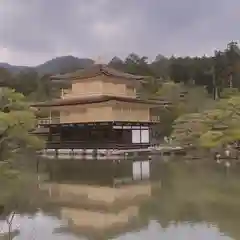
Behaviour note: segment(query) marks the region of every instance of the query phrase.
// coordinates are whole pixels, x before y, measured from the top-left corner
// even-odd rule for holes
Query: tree
[[[171,103],[170,107],[163,108],[159,108],[158,113],[160,117],[161,121],[161,131],[163,134],[168,136],[171,132],[173,127],[173,122],[180,116],[184,114],[197,112],[209,108],[213,105],[214,101],[209,97],[207,91],[201,86],[187,86],[182,83],[167,82],[162,84],[158,91],[155,95]]]
[[[5,88],[1,88],[0,91],[0,187],[1,191],[0,198],[0,216],[7,216],[12,211],[19,211],[23,208],[29,210],[32,203],[41,200],[41,197],[37,187],[37,175],[27,171],[23,166],[26,162],[26,157],[22,156],[26,151],[42,149],[44,145],[43,141],[30,132],[35,128],[36,124],[35,112],[30,107],[25,98],[22,94],[18,93],[11,89]]]
[[[33,70],[29,71],[23,71],[18,74],[14,77],[14,86],[13,86],[17,91],[22,93],[27,96],[27,95],[31,94],[31,93],[36,91],[38,87],[38,81],[39,77],[37,72]]]
[[[240,70],[239,72],[240,56],[240,50],[236,42],[231,42],[227,45],[227,49],[225,50],[226,60],[226,67],[228,83],[230,87],[240,87],[240,81],[239,76]]]
[[[115,56],[109,63],[108,65],[113,68],[121,71],[124,71],[125,67],[125,64],[124,63],[119,57]]]
[[[169,77],[169,73],[170,61],[171,63],[170,59],[167,58],[160,54],[158,55],[157,55],[155,60],[150,64],[150,68],[151,68],[155,76],[159,78],[168,79]]]
[[[12,77],[10,73],[7,69],[0,67],[0,82],[1,86],[9,86],[11,85]]]
[[[202,147],[207,148],[211,148],[219,146],[233,141],[240,140],[240,129],[239,125],[240,117],[240,95],[235,95],[229,98],[221,100],[214,109],[200,112],[201,113],[184,114],[186,115],[181,116],[175,121],[174,128],[172,135],[177,143],[185,146],[190,144],[194,146]]]
[[[41,140],[35,136],[29,133],[34,129],[36,125],[36,120],[34,112],[26,101],[24,96],[22,94],[18,93],[11,89],[5,88],[1,88],[0,91],[0,161],[4,161],[8,159],[12,153],[16,153],[23,150],[27,148],[39,148],[43,147]]]
[[[61,92],[61,88],[69,88],[70,86],[70,82],[62,83],[61,82],[59,83],[55,82],[55,83],[50,80],[51,75],[50,74],[47,74],[40,77],[37,79],[37,86],[35,90],[35,91],[30,92],[28,96],[27,94],[27,98],[31,101],[45,101],[50,99],[57,98],[60,96]]]
[[[125,65],[125,71],[132,74],[147,76],[153,76],[154,74],[147,61],[149,59],[145,56],[141,57],[134,53],[132,53],[126,58],[124,63]]]
[[[160,87],[161,89],[161,81],[158,79],[151,77],[149,77],[145,79],[143,83],[142,81],[141,87],[138,89],[138,93],[141,98],[150,98],[155,97],[158,91]]]
[[[187,83],[192,79],[193,75],[192,69],[193,70],[192,66],[193,62],[191,59],[192,58],[172,58],[171,61],[170,70],[169,74],[171,79],[175,82],[178,83],[182,82],[186,84]]]

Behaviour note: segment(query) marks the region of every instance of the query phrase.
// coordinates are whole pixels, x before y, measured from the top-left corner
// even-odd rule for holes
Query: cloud
[[[173,0],[166,1],[154,0],[118,0],[66,0],[0,0],[0,61],[7,61],[12,64],[29,65],[39,64],[54,57],[71,54],[80,57],[90,57],[95,58],[100,55],[107,60],[115,55],[123,57],[133,52],[153,58],[159,53],[169,56],[173,54],[180,55],[196,55],[211,54],[215,48],[224,48],[227,43],[232,40],[238,40],[240,36],[238,29],[239,15],[237,11],[240,7],[240,2],[236,0],[214,0],[210,1],[186,0],[177,1]]]

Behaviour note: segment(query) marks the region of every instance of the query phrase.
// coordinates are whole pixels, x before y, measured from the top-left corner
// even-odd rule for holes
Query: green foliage
[[[39,190],[38,186],[38,182],[37,175],[33,171],[20,169],[18,166],[13,168],[12,164],[4,162],[0,162],[0,190],[1,188],[0,195],[0,218],[5,217],[13,211],[17,211],[19,213],[24,212],[28,212],[37,211],[37,209],[45,204],[45,197],[44,193]]]
[[[13,153],[16,153],[26,148],[31,148],[38,149],[43,147],[43,142],[39,138],[29,133],[34,129],[36,125],[36,120],[34,111],[32,110],[22,94],[17,93],[13,90],[5,88],[1,88],[0,91],[0,99],[1,97],[0,106],[0,160],[5,160],[9,158]]]
[[[186,114],[178,118],[175,122],[173,134],[175,141],[180,144],[185,145],[192,144],[196,146],[211,148],[214,147],[237,140],[240,140],[240,128],[239,124],[240,118],[240,96],[238,95],[229,98],[221,100],[213,110],[206,110],[199,113],[191,114]]]
[[[226,99],[226,98],[230,98],[231,97],[239,94],[239,90],[236,88],[224,88],[221,94],[221,98]]]
[[[0,86],[9,88],[14,89],[18,92],[24,94],[29,99],[33,101],[42,101],[56,97],[59,95],[62,84],[52,83],[50,80],[50,75],[46,75],[40,76],[37,72],[33,70],[23,71],[16,74],[11,73],[11,72],[6,69],[2,68],[0,68]]]
[[[153,76],[153,72],[147,62],[148,58],[144,56],[142,57],[140,57],[136,54],[132,53],[126,58],[125,62],[125,66],[126,72],[133,74],[139,75],[152,76]]]
[[[180,58],[177,59],[173,59],[170,68],[170,78],[175,80],[174,81],[177,83],[181,83],[180,82],[186,83],[191,79],[192,75],[190,69],[192,68],[191,63],[189,58],[184,59]]]
[[[197,112],[203,109],[207,109],[214,105],[215,103],[208,95],[207,91],[203,87],[195,86],[187,86],[181,83],[167,82],[162,84],[155,96],[162,98],[171,103],[170,107],[164,108],[159,108],[158,113],[160,117],[161,121],[161,131],[164,135],[168,135],[171,133],[172,129],[173,122],[180,116],[184,114]]]
[[[22,94],[18,93],[11,89],[5,88],[1,88],[0,91],[0,167],[0,210],[2,205],[4,208],[4,214],[8,214],[13,210],[20,210],[23,206],[29,208],[31,205],[28,198],[30,193],[32,194],[31,199],[32,199],[38,196],[36,175],[34,176],[20,167],[24,164],[19,162],[22,154],[27,150],[37,150],[43,148],[44,142],[30,132],[36,127],[36,120],[34,110],[30,107],[25,98]]]
[[[219,94],[221,94],[222,90],[229,87],[240,88],[240,50],[236,42],[232,42],[228,44],[226,49],[222,51],[215,51],[215,56],[209,58],[205,57],[199,58],[188,58],[190,57],[182,58],[170,58],[169,76],[177,83],[181,82],[185,83],[189,83],[189,81],[194,80],[195,84],[198,85],[207,86],[208,91],[211,95],[214,91],[215,87],[217,88]]]
[[[138,92],[142,99],[143,98],[151,98],[156,96],[158,91],[161,86],[161,82],[157,79],[150,77],[146,79],[145,80],[141,85],[141,88],[138,89]]]

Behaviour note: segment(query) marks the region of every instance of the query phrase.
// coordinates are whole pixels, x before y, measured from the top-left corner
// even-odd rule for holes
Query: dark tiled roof
[[[119,71],[109,67],[106,65],[98,64],[96,64],[84,69],[78,70],[77,71],[72,73],[62,74],[56,75],[51,77],[52,80],[72,80],[79,79],[90,78],[103,74],[108,76],[112,76],[116,77],[129,79],[142,80],[146,78],[147,77],[134,75],[122,72]]]
[[[66,99],[59,99],[48,102],[45,102],[32,104],[33,107],[49,107],[60,106],[69,105],[88,104],[105,102],[109,101],[114,100],[121,102],[125,102],[140,103],[145,104],[160,105],[169,104],[169,103],[163,100],[159,100],[155,101],[151,100],[145,100],[136,98],[126,97],[116,96],[100,95],[102,96],[97,96],[81,97]]]

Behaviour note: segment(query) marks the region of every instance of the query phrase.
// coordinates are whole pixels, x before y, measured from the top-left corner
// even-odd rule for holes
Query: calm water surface
[[[113,232],[116,229],[111,229],[111,236],[107,233],[100,238],[95,235],[95,239],[134,240],[144,239],[183,240],[189,239],[204,240],[236,240],[240,239],[240,167],[234,166],[227,173],[223,166],[213,164],[195,163],[157,163],[152,174],[154,181],[160,180],[161,187],[151,187],[151,196],[141,204],[135,226],[128,225],[127,230]],[[19,235],[14,238],[16,240],[24,240],[28,239],[43,240],[57,240],[64,239],[71,240],[88,239],[85,233],[81,235],[81,231],[77,234],[67,228],[67,222],[59,219],[56,217],[48,216],[41,211],[34,216],[30,217],[26,216],[16,216],[13,223],[13,228],[19,230]],[[3,221],[0,224],[2,231],[7,231],[7,226]]]

